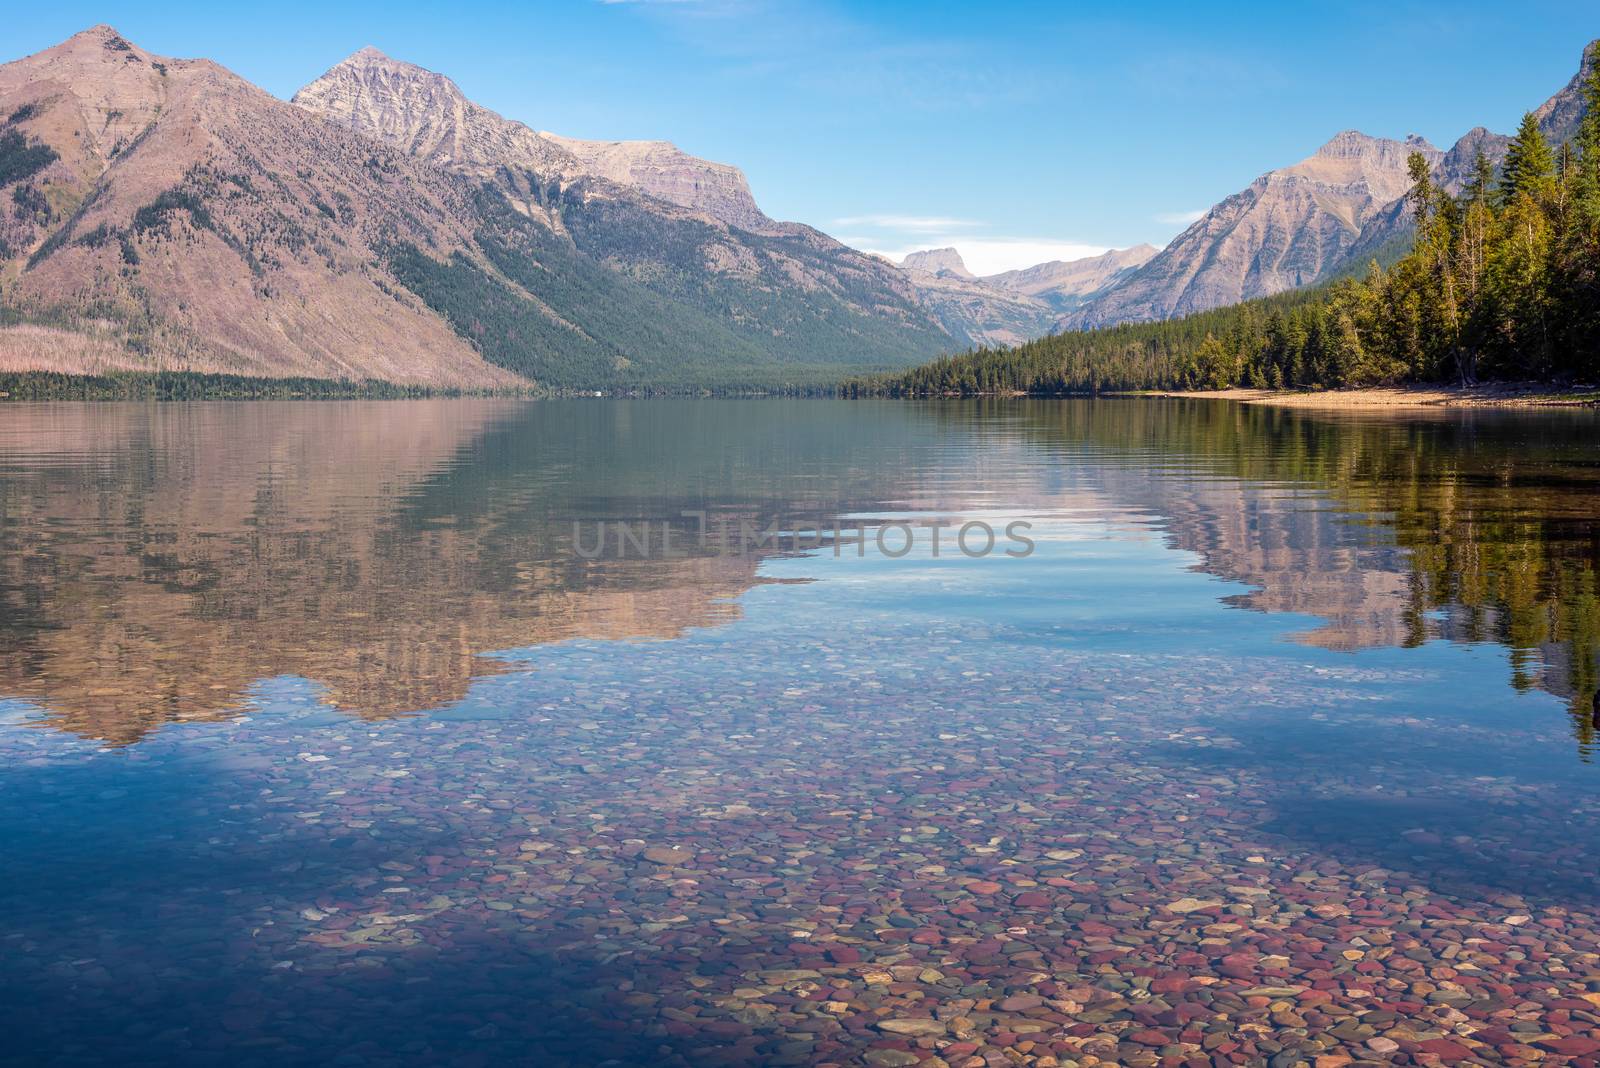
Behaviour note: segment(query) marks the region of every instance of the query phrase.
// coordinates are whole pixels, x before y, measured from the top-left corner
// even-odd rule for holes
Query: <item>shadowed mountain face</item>
[[[1444,153],[1416,136],[1400,142],[1349,131],[1341,132],[1305,161],[1262,175],[1246,189],[1220,202],[1147,263],[1117,280],[1061,319],[1059,327],[1081,329],[1174,317],[1305,286],[1365,268],[1372,259],[1387,260],[1408,249],[1412,230],[1404,198],[1408,189],[1407,158],[1412,151],[1421,151],[1442,187],[1458,193],[1470,177],[1479,151],[1494,165],[1503,158],[1509,138],[1480,127],[1468,132]],[[1584,108],[1580,87],[1588,69],[1589,51],[1585,49],[1579,75],[1535,111],[1546,138],[1556,145],[1573,137]]]
[[[899,272],[806,228],[764,220],[736,171],[689,157],[668,146],[570,142],[535,132],[472,105],[443,77],[363,51],[302,94],[303,107],[280,102],[211,62],[171,60],[148,53],[99,26],[45,52],[0,67],[0,370],[175,370],[376,380],[415,385],[490,388],[535,382],[559,386],[832,380],[839,368],[906,363],[950,346]]]

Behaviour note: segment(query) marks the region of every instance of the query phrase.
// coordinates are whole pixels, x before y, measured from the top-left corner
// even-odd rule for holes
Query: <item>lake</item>
[[[1206,400],[958,401],[424,399],[0,407],[0,1060],[17,1064],[1083,1065],[1517,1062],[1592,1064],[1600,1048],[1600,769],[1594,765],[1600,673],[1600,414],[1581,411],[1288,412]]]

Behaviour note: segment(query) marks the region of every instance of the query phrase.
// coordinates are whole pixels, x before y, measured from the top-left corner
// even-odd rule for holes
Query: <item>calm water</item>
[[[1600,1047],[1600,769],[1593,765],[1600,652],[1600,416],[1565,412],[1323,416],[1176,401],[961,403],[412,401],[0,407],[0,1060],[22,1064],[1085,1064],[1593,1062]],[[1000,532],[995,550],[976,559],[953,550],[954,530],[979,519]],[[1012,521],[1026,521],[1030,554],[1005,555]],[[729,544],[714,532],[772,530],[779,536]]]

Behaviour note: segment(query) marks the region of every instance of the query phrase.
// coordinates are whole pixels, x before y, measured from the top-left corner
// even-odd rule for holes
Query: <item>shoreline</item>
[[[1466,387],[1432,385],[1428,386],[1367,387],[1318,391],[1280,391],[1240,388],[1212,391],[1146,391],[1116,394],[1120,396],[1149,396],[1191,399],[1232,400],[1247,404],[1304,409],[1496,408],[1600,407],[1600,389],[1581,388],[1564,392],[1546,385],[1522,383],[1498,383]]]

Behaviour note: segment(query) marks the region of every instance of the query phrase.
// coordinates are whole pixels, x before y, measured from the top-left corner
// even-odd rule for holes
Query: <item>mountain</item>
[[[355,53],[296,94],[293,103],[333,124],[391,145],[438,168],[474,181],[484,222],[476,237],[494,268],[544,300],[566,287],[561,276],[537,267],[544,250],[556,246],[607,268],[615,277],[670,303],[688,320],[674,346],[641,339],[620,347],[629,366],[648,359],[664,374],[672,356],[706,349],[729,352],[734,362],[763,362],[798,369],[855,364],[900,363],[950,347],[951,339],[929,316],[904,276],[881,261],[800,224],[774,222],[758,211],[738,171],[688,156],[669,146],[629,148],[630,143],[579,142],[544,134],[474,103],[449,78],[367,48]],[[426,300],[442,305],[458,300],[469,279],[458,277],[453,265],[421,264]],[[641,325],[635,318],[610,324],[623,335]],[[648,159],[673,162],[673,169],[646,165]]]
[[[1408,200],[1402,196],[1372,215],[1340,259],[1329,266],[1316,281],[1326,281],[1339,276],[1364,274],[1374,260],[1387,266],[1411,250],[1414,237],[1413,212]],[[1498,165],[1503,159],[1510,141],[1508,137],[1478,126],[1461,137],[1433,167],[1433,179],[1452,194],[1460,195],[1473,177],[1479,152],[1493,165]]]
[[[1345,130],[1303,161],[1261,176],[1247,188],[1216,205],[1152,259],[1063,320],[1066,327],[1083,328],[1178,316],[1310,284],[1344,261],[1366,223],[1408,191],[1407,157],[1418,150],[1436,164],[1444,154],[1418,137],[1399,142]]]
[[[1157,255],[1160,250],[1147,243],[1126,249],[1109,251],[1100,255],[1069,261],[1051,261],[1027,268],[984,277],[983,281],[992,287],[1042,300],[1058,310],[1066,311],[1110,286]]]
[[[759,233],[784,233],[788,228],[766,216],[757,205],[742,172],[736,167],[691,156],[667,141],[584,141],[541,131],[538,135],[571,154],[583,172],[602,177],[622,185],[631,186],[651,196],[708,215],[732,226]]]
[[[1537,109],[1534,113],[1546,138],[1554,144],[1566,143],[1574,137],[1585,109],[1583,86],[1592,73],[1596,41],[1586,48],[1581,56],[1579,69],[1569,83]]]
[[[1153,258],[1060,319],[1059,328],[1080,329],[1179,316],[1363,271],[1371,260],[1389,261],[1410,248],[1411,220],[1404,198],[1410,187],[1406,159],[1414,149],[1428,158],[1437,182],[1458,193],[1470,178],[1479,150],[1494,164],[1503,158],[1509,139],[1480,127],[1468,132],[1445,153],[1414,136],[1401,143],[1346,130],[1303,162],[1261,176],[1251,186],[1219,203]],[[1584,109],[1582,87],[1591,67],[1591,49],[1585,48],[1577,76],[1535,111],[1545,136],[1556,144],[1572,138]]]
[[[1048,334],[1057,314],[1048,304],[1035,298],[993,287],[984,280],[947,271],[935,273],[907,269],[906,274],[914,286],[918,298],[946,332],[959,341],[957,348],[1010,346]]]
[[[971,280],[976,278],[967,268],[958,250],[952,247],[911,252],[902,260],[901,265],[904,269],[939,276]]]
[[[365,50],[348,60],[294,104],[279,101],[212,62],[156,57],[102,25],[0,69],[0,371],[190,370],[256,376],[367,379],[434,387],[498,388],[529,383],[583,387],[782,382],[824,378],[842,366],[903,363],[953,346],[899,271],[804,227],[757,218],[742,176],[663,146],[564,142],[475,107],[449,80]]]
[[[82,372],[177,369],[250,375],[370,378],[430,386],[503,387],[523,380],[491,362],[381,268],[384,243],[405,240],[446,254],[469,247],[471,231],[462,190],[446,177],[274,99],[214,63],[156,57],[101,25],[44,52],[0,67],[0,149],[9,146],[0,165],[4,289],[0,369]]]
[[[1157,253],[1155,247],[1144,245],[1072,261],[1054,261],[1023,269],[982,277],[973,276],[954,247],[912,252],[900,264],[914,285],[918,297],[948,333],[975,348],[1014,345],[1048,334],[1062,313],[1076,306]]]

